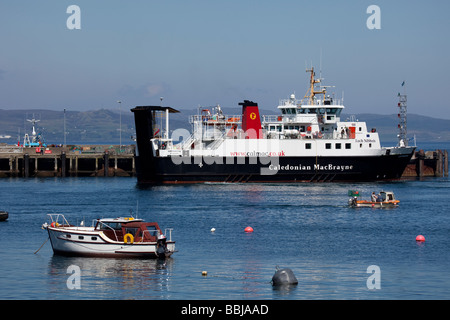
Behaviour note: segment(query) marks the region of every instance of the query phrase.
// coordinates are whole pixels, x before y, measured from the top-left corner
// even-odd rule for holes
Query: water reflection
[[[171,276],[173,265],[173,259],[160,260],[156,259],[147,260],[129,259],[93,258],[79,257],[64,257],[53,255],[50,260],[48,267],[49,284],[51,292],[58,292],[65,297],[69,294],[75,297],[80,294],[83,298],[94,299],[103,299],[107,298],[118,299],[147,299],[156,298],[160,299],[169,293],[171,284]],[[70,290],[67,286],[67,281],[70,281],[71,273],[67,273],[68,268],[72,265],[80,267],[80,278],[81,288],[78,290]],[[60,290],[66,286],[67,290]]]

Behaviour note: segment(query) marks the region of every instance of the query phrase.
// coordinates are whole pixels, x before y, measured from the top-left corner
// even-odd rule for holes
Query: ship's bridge
[[[314,99],[313,104],[304,104],[304,100],[297,100],[294,94],[291,94],[290,99],[281,99],[278,108],[286,122],[311,123],[318,122],[322,124],[330,124],[335,123],[340,120],[340,115],[344,107],[341,103],[340,99],[334,99],[329,96],[322,100],[318,99]]]

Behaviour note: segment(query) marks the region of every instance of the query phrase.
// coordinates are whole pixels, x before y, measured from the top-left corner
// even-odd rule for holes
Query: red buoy
[[[423,235],[419,235],[416,237],[416,241],[424,242],[425,241],[425,237]]]
[[[245,228],[245,232],[249,233],[253,232],[253,228],[249,226]]]

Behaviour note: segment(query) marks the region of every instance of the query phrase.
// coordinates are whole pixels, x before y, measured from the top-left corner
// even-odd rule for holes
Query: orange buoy
[[[423,235],[419,235],[416,237],[416,241],[424,242],[425,241],[425,237]]]
[[[245,232],[249,233],[253,232],[253,228],[249,226],[245,228]]]

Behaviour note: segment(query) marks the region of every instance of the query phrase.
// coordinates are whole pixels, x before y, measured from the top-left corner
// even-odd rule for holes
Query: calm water
[[[9,211],[10,219],[0,224],[0,299],[156,299],[173,300],[202,299],[271,299],[450,299],[450,279],[447,274],[450,263],[450,220],[448,200],[450,192],[449,178],[437,178],[415,181],[388,183],[268,185],[260,184],[203,184],[187,186],[163,186],[146,189],[137,189],[135,178],[48,178],[44,179],[0,179],[0,209]],[[172,235],[179,251],[164,264],[151,260],[132,260],[89,258],[70,258],[54,256],[49,241],[35,254],[48,235],[41,227],[49,213],[62,213],[74,225],[84,220],[86,224],[99,217],[127,216],[138,207],[139,218],[158,221],[162,228],[174,228]],[[368,196],[373,191],[392,190],[401,201],[400,207],[392,209],[354,209],[347,207],[348,189],[356,189]],[[277,266],[291,268],[299,281],[298,286],[282,289],[273,288],[270,282]],[[68,290],[67,281],[70,276],[66,269],[72,265],[79,266],[81,271],[81,289]],[[366,269],[373,264],[380,268],[380,289],[369,290],[366,283],[369,276]],[[415,238],[420,233],[426,237],[426,243],[416,243]],[[254,233],[244,233],[245,226],[253,226]],[[201,274],[203,269],[209,273],[205,278]]]

